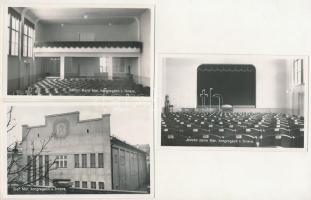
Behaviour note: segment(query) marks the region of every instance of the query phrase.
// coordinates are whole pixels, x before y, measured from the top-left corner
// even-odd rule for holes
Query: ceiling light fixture
[[[86,14],[82,17],[85,19],[89,18],[88,17],[88,15]]]
[[[61,27],[65,26],[63,25],[65,24],[61,24]]]

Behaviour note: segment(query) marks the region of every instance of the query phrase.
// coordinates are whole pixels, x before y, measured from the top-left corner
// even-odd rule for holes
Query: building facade
[[[73,112],[63,114],[49,115],[45,117],[45,124],[41,126],[33,126],[23,125],[22,129],[23,135],[22,150],[24,161],[28,166],[25,181],[31,185],[42,186],[57,186],[57,183],[66,182],[69,187],[90,189],[119,190],[138,190],[141,185],[145,184],[146,176],[146,154],[138,149],[120,140],[110,136],[110,114],[105,114],[100,118],[85,120],[79,120],[79,112]],[[131,156],[131,162],[123,161],[126,156]],[[124,172],[124,168],[130,171],[130,174]],[[118,154],[115,153],[118,148]],[[121,177],[127,176],[126,179]],[[123,180],[126,180],[124,184]]]

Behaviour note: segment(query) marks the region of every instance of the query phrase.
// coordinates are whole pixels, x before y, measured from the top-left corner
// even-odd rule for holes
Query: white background
[[[293,0],[213,0],[159,0],[156,7],[156,53],[239,54],[295,55],[311,55],[311,1]],[[222,200],[261,199],[285,200],[289,199],[302,200],[311,200],[311,157],[310,152],[282,152],[268,151],[214,150],[210,148],[180,148],[162,148],[158,146],[155,153],[156,157],[155,163],[156,199],[195,199]],[[159,72],[161,63],[158,56],[156,68]],[[158,95],[156,101],[160,104],[161,100]],[[157,113],[158,119],[160,110],[158,108]],[[191,95],[185,90],[185,95]],[[162,80],[157,76],[155,80]]]
[[[156,76],[160,65],[157,58],[160,53],[254,54],[283,55],[311,55],[311,1],[307,0],[163,0],[150,1],[146,0],[84,1],[64,1],[57,1],[74,3],[81,2],[87,5],[91,3],[103,5],[108,2],[133,4],[154,3],[156,7],[155,28]],[[185,148],[166,149],[156,145],[155,154],[155,199],[159,200],[190,199],[226,200],[257,199],[285,200],[289,199],[302,200],[311,200],[311,157],[310,152],[290,152],[268,151],[215,150],[208,148],[197,149]],[[159,125],[160,113],[159,107],[156,107],[156,122],[155,126]],[[155,104],[161,103],[156,89]],[[31,2],[29,1],[16,0],[13,2]],[[161,80],[161,77],[156,77],[155,81]],[[156,138],[160,132],[156,129]],[[30,1],[34,2],[50,2],[48,1]]]

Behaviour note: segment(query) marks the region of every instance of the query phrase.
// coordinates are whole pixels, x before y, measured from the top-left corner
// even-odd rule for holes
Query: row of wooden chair
[[[63,79],[55,78],[45,78],[35,83],[30,86],[24,91],[19,91],[18,94],[21,95],[47,95],[78,96],[150,96],[150,88],[142,86],[141,84],[137,84],[132,81],[128,80],[115,80],[93,79],[89,79],[67,78]]]
[[[200,146],[237,146],[269,146],[298,147],[303,147],[304,125],[304,121],[303,117],[294,116],[278,113],[241,113],[207,112],[178,112],[174,113],[162,114],[161,130],[162,134],[162,145],[191,145]]]

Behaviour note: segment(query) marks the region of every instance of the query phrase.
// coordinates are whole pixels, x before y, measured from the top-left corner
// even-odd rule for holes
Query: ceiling
[[[32,8],[26,8],[26,14],[35,19],[38,19],[40,23],[55,24],[90,24],[90,25],[94,24],[115,25],[124,25],[133,23],[135,21],[135,17],[139,17],[147,9],[131,8],[36,8],[30,7]],[[87,18],[84,17],[87,16]]]

